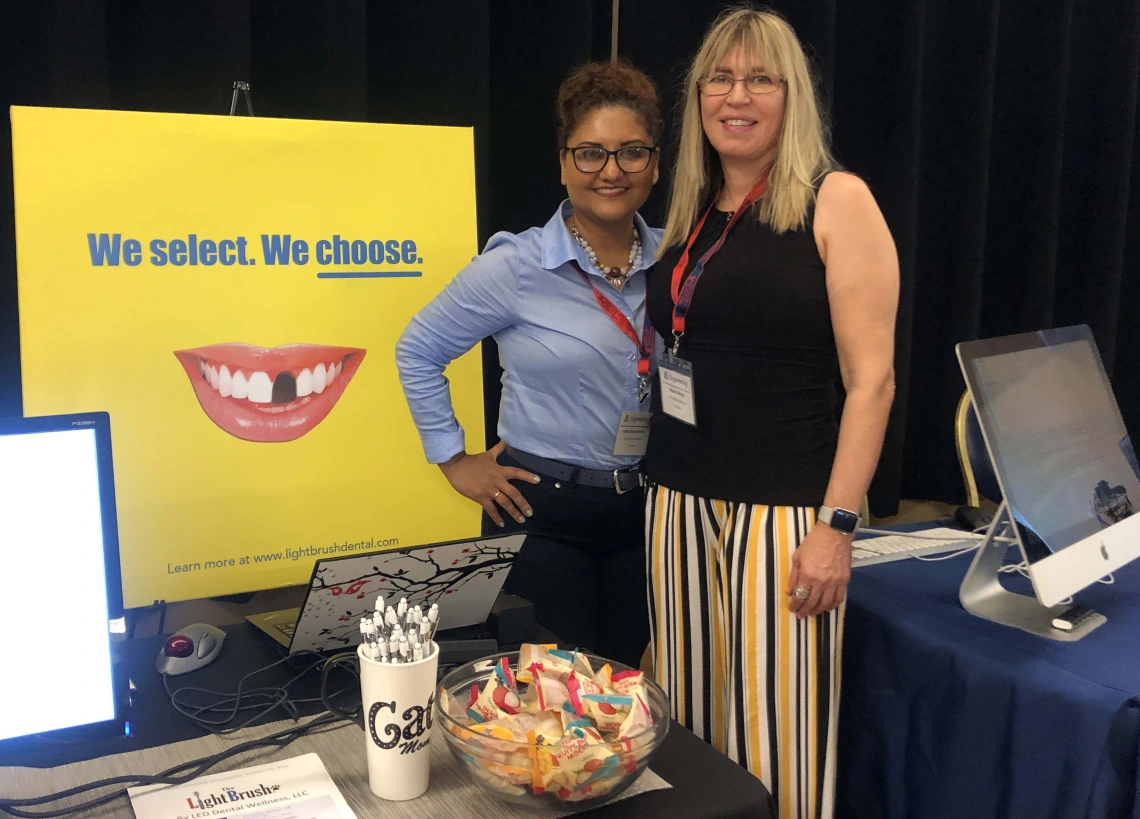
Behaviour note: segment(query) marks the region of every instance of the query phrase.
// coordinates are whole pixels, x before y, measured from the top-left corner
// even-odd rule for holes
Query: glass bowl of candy
[[[520,650],[471,662],[452,670],[440,682],[435,705],[435,727],[464,771],[483,791],[506,802],[565,811],[586,809],[609,802],[637,781],[666,737],[670,722],[668,700],[660,687],[641,672],[586,652],[560,650],[552,646],[525,644]]]

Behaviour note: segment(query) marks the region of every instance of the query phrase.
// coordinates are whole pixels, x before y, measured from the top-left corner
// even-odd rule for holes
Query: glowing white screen
[[[108,720],[115,716],[95,431],[88,429],[10,435],[0,435],[0,566],[4,568],[5,588],[0,597],[0,654],[6,667],[0,678],[0,740]]]

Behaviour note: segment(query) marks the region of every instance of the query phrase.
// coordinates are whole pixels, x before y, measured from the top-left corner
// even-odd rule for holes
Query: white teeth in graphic
[[[198,368],[202,376],[221,396],[263,404],[273,404],[273,382],[265,371],[259,371],[249,374],[237,369],[231,371],[228,365],[213,366],[199,359]],[[333,384],[343,371],[343,361],[339,362],[321,363],[312,368],[306,368],[296,375],[295,386],[296,399],[321,393]],[[267,409],[279,411],[276,406]]]
[[[300,398],[311,394],[313,390],[312,383],[312,372],[306,368],[298,375],[296,382],[296,396]]]
[[[753,124],[753,121],[749,120],[734,119],[726,120],[727,124],[735,126],[745,126]]]
[[[271,403],[272,399],[272,383],[266,373],[259,371],[254,373],[249,377],[248,390],[248,400],[255,403]]]
[[[238,399],[244,399],[248,398],[248,382],[245,376],[242,372],[238,371],[232,376],[231,393],[232,397]]]

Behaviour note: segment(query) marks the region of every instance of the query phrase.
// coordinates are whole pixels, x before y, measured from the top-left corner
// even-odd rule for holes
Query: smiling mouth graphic
[[[186,371],[202,409],[219,428],[238,438],[253,442],[286,442],[299,438],[314,428],[327,416],[344,392],[366,353],[365,349],[304,344],[266,348],[240,343],[225,343],[174,352]]]

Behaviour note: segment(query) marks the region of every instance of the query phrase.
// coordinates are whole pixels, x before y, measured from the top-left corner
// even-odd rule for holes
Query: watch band
[[[821,506],[817,516],[817,520],[845,534],[852,534],[858,529],[862,522],[858,514],[847,509]]]

